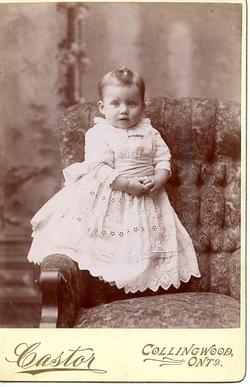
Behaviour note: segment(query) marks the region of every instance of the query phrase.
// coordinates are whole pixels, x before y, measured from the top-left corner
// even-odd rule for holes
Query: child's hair
[[[144,101],[145,89],[145,84],[143,78],[137,73],[132,71],[124,66],[122,66],[118,69],[116,69],[108,73],[102,78],[98,84],[98,90],[99,96],[102,100],[103,96],[103,91],[105,86],[115,83],[119,83],[122,85],[128,85],[135,84],[138,88],[141,95],[142,101]]]

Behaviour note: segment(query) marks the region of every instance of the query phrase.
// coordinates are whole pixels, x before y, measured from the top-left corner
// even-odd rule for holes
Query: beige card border
[[[243,168],[242,177],[241,202],[242,227],[241,232],[242,247],[241,264],[241,328],[237,329],[80,329],[0,329],[0,381],[25,381],[36,382],[48,381],[113,382],[117,381],[124,382],[218,382],[235,382],[244,379],[246,356],[246,222],[246,177],[245,168]],[[43,373],[35,375],[20,372],[28,369],[22,369],[21,365],[26,364],[30,361],[37,361],[46,354],[50,354],[55,359],[63,350],[65,358],[70,354],[69,349],[75,349],[80,346],[82,350],[76,358],[85,354],[85,359],[80,366],[76,366],[74,372],[63,371]],[[242,154],[242,166],[246,168],[246,4],[244,0],[204,1],[197,0],[190,1],[164,1],[162,2],[209,3],[229,3],[242,4],[243,15],[242,22],[243,31],[242,36],[242,77],[241,82],[242,90],[241,94],[242,110],[242,138],[241,142]],[[194,354],[181,357],[187,362],[180,367],[176,365],[164,367],[160,367],[153,362],[146,363],[144,353],[153,348],[158,348],[162,352],[166,346],[168,351],[173,347],[175,352],[181,347],[191,347],[194,344],[197,361]],[[17,357],[13,352],[21,353],[28,345],[24,343],[41,343],[29,351],[29,357],[22,358],[17,365]],[[202,348],[207,348],[208,357],[212,359],[208,366],[201,364],[205,357],[201,354]],[[42,1],[26,0],[25,3],[44,2]],[[11,1],[0,0],[0,3],[7,3]],[[154,347],[144,346],[152,343]],[[86,351],[86,347],[94,350]],[[85,368],[84,372],[78,368]],[[50,0],[46,2],[54,2]]]

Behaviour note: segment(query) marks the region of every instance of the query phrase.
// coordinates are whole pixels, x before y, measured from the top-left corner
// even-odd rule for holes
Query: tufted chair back
[[[153,126],[158,130],[169,147],[172,155],[172,175],[166,186],[172,205],[192,239],[197,253],[202,278],[193,278],[186,284],[182,284],[179,291],[213,292],[231,296],[238,300],[240,296],[240,143],[240,107],[238,103],[196,98],[171,99],[163,98],[147,98],[146,103],[145,115],[150,118]],[[88,128],[92,126],[93,117],[100,115],[96,104],[86,103],[73,106],[61,115],[59,124],[60,132],[60,145],[63,169],[74,162],[84,160],[84,136]],[[96,290],[102,293],[101,287],[104,283],[98,284],[96,279],[92,279]]]

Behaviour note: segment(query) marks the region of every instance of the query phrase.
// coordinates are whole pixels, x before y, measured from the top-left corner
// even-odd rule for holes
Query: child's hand
[[[150,188],[147,193],[148,195],[152,196],[156,194],[162,186],[162,185],[154,176],[151,181],[152,183]]]
[[[156,194],[166,183],[170,175],[170,171],[168,170],[160,169],[156,171],[154,177],[151,178],[152,182],[152,185],[148,192],[149,195],[152,196]]]
[[[147,184],[151,182],[151,179],[147,176],[146,176],[139,178],[138,181],[143,184]]]
[[[147,176],[143,177],[142,177],[138,179],[139,182],[143,184],[144,188],[143,189],[143,194],[148,194],[148,193],[153,186],[154,184],[152,180]]]
[[[135,196],[140,196],[148,192],[150,188],[147,184],[142,184],[139,180],[135,180],[131,181],[130,179],[126,192],[128,193]]]

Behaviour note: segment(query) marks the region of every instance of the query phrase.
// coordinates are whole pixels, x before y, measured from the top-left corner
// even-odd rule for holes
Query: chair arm
[[[41,317],[40,328],[67,327],[71,327],[74,325],[76,314],[80,304],[81,293],[80,290],[79,275],[80,271],[77,264],[73,260],[66,256],[58,254],[48,256],[44,259],[41,265],[40,281],[40,287],[42,294],[42,313]]]

